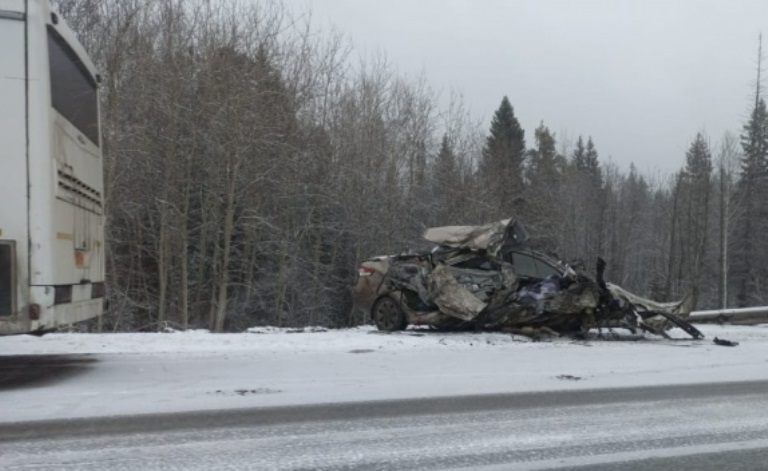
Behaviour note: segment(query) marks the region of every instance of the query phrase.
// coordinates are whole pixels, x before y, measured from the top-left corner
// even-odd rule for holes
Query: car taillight
[[[364,266],[360,266],[359,269],[359,276],[369,276],[371,275],[376,271],[372,268]]]

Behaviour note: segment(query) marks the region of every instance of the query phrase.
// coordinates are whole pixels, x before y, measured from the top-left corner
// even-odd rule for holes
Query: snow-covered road
[[[768,416],[757,412],[768,408],[768,382],[755,382],[525,394],[361,403],[359,408],[350,404],[202,412],[165,415],[0,425],[0,468],[8,470],[209,470],[213,469],[304,470],[437,470],[466,468],[494,471],[557,469],[655,470],[662,469],[718,470],[724,469],[763,470],[768,450]]]
[[[701,341],[685,340],[673,342],[650,336],[645,341],[573,341],[567,338],[538,343],[506,334],[482,333],[441,333],[414,331],[388,335],[365,328],[335,331],[292,333],[278,329],[257,329],[251,333],[214,335],[204,332],[141,334],[54,334],[43,337],[7,337],[0,341],[1,368],[13,368],[14,355],[30,355],[44,363],[47,355],[86,355],[92,362],[83,361],[70,373],[57,375],[46,381],[0,389],[0,422],[240,408],[480,394],[608,388],[735,381],[768,380],[768,327],[702,326],[707,338]],[[741,342],[734,348],[712,345],[715,336]]]

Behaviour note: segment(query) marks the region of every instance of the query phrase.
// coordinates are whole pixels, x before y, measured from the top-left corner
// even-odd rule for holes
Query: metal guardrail
[[[762,306],[758,307],[713,310],[692,311],[688,319],[689,322],[701,322],[705,323],[710,322],[723,322],[743,324],[753,324],[768,323],[768,306]]]

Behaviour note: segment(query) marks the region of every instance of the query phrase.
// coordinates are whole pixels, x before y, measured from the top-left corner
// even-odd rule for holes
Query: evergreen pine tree
[[[749,122],[744,127],[744,133],[741,137],[742,145],[744,156],[742,160],[742,166],[743,176],[746,182],[754,184],[759,182],[766,172],[768,161],[768,114],[764,100],[761,98],[757,100],[756,105],[751,114]]]
[[[603,254],[604,244],[607,228],[603,223],[606,211],[607,195],[604,185],[602,171],[598,159],[598,153],[591,137],[589,136],[585,147],[580,135],[573,158],[579,190],[579,197],[586,209],[582,215],[580,220],[584,227],[580,244],[580,255],[587,257],[594,257]]]
[[[768,227],[766,223],[767,215],[764,202],[768,194],[766,186],[766,175],[768,163],[768,115],[761,91],[762,59],[762,39],[760,36],[758,49],[757,74],[754,101],[749,120],[744,127],[741,142],[744,155],[741,162],[742,174],[737,191],[742,204],[742,213],[737,231],[736,246],[732,264],[733,274],[731,278],[736,284],[736,301],[738,306],[748,306],[762,301],[759,279],[768,276],[766,265],[768,257],[762,241],[764,232]]]
[[[526,173],[528,184],[525,210],[515,215],[524,219],[526,223],[537,235],[535,243],[539,248],[554,251],[558,248],[557,234],[561,218],[562,205],[560,204],[563,187],[563,172],[567,162],[557,153],[555,137],[542,122],[535,130],[535,147],[528,152],[529,159]]]
[[[591,137],[588,138],[584,160],[584,172],[589,178],[590,183],[593,188],[598,189],[602,186],[602,173],[599,165],[598,154]]]
[[[576,147],[571,157],[571,162],[574,168],[579,172],[583,172],[587,166],[585,166],[586,152],[582,136],[580,135],[577,140]]]
[[[460,195],[462,184],[461,174],[448,135],[444,134],[442,141],[440,150],[436,158],[434,170],[434,188],[433,193],[437,201],[438,207],[438,220],[437,224],[448,224],[452,222],[452,217],[457,210],[457,206],[461,204]]]
[[[711,174],[712,170],[711,153],[708,145],[703,135],[698,133],[686,154],[686,173],[695,181],[704,178],[708,179]]]
[[[452,175],[456,174],[456,163],[452,148],[447,134],[444,134],[442,140],[440,150],[437,156],[435,167],[435,177],[439,184],[442,183],[446,183],[450,180]]]
[[[523,181],[522,176],[525,148],[524,132],[515,116],[508,98],[504,96],[499,108],[495,113],[491,123],[490,132],[483,149],[479,168],[481,181],[486,191],[486,202],[490,205],[490,217],[502,217],[510,215],[513,211],[512,204],[515,198],[520,195],[523,189]]]
[[[542,123],[535,129],[535,137],[536,147],[530,151],[530,161],[528,169],[528,178],[532,187],[551,187],[559,184],[560,174],[558,169],[559,165],[555,138],[547,127]]]
[[[762,278],[759,273],[766,271],[763,267],[768,261],[762,242],[764,232],[768,227],[768,216],[764,203],[768,197],[768,188],[766,184],[768,169],[768,114],[764,100],[758,97],[754,108],[741,136],[741,142],[743,151],[741,179],[739,183],[739,191],[743,206],[743,213],[738,247],[736,255],[736,271],[733,278],[737,283],[737,305],[742,306],[750,306],[760,299],[758,278]]]
[[[700,290],[701,279],[706,262],[709,225],[712,164],[709,146],[702,134],[698,133],[686,154],[686,164],[683,176],[685,183],[684,193],[681,197],[683,205],[685,223],[679,232],[681,242],[679,251],[682,258],[679,282],[687,292],[692,289],[697,297]]]
[[[590,135],[586,147],[585,147],[582,136],[579,136],[576,146],[571,158],[572,165],[579,174],[585,178],[586,184],[594,188],[598,188],[602,187],[602,172],[599,165],[598,154]]]

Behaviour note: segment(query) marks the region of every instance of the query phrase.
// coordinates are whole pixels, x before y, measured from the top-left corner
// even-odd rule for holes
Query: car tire
[[[372,310],[373,319],[378,329],[384,331],[396,331],[403,330],[407,327],[408,323],[407,319],[398,301],[389,295],[385,295],[378,298],[374,304]]]

